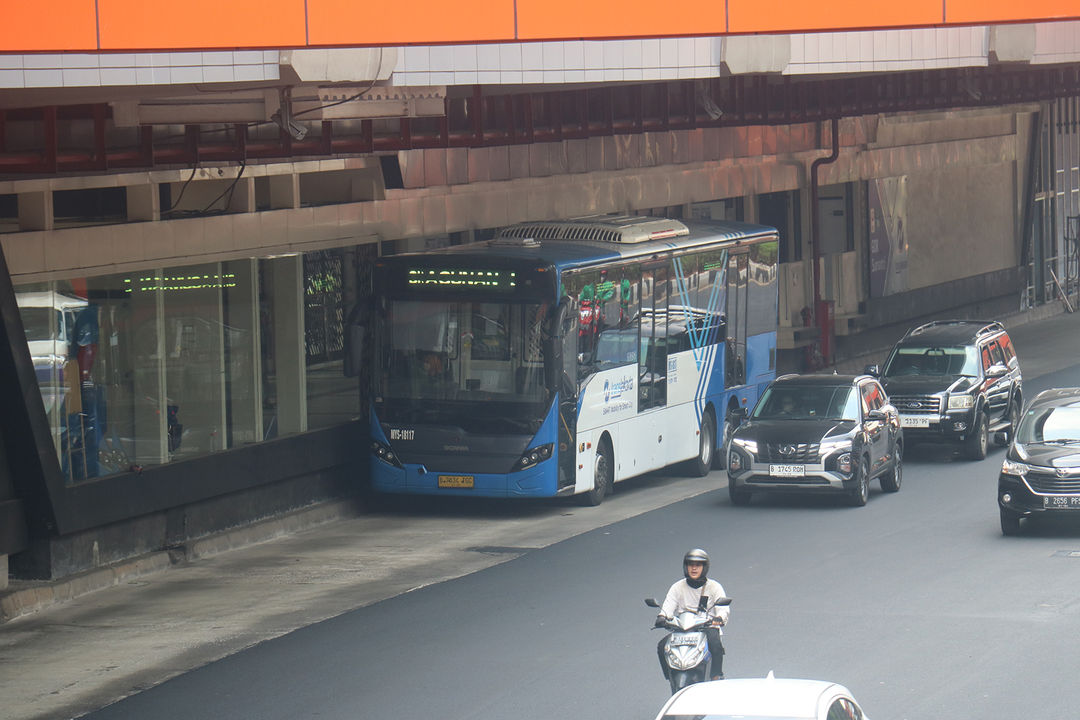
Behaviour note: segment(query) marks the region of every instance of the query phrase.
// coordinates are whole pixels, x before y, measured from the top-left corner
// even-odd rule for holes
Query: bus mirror
[[[359,325],[348,325],[347,330],[343,368],[343,374],[347,377],[356,377],[360,375],[363,366],[364,346],[366,327]]]

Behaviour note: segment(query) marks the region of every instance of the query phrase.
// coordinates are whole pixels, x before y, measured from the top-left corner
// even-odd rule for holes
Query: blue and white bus
[[[573,220],[522,224],[502,229],[494,239],[440,250],[380,258],[375,269],[371,414],[373,488],[384,492],[529,498],[577,495],[587,504],[599,504],[619,481],[680,462],[700,477],[721,462],[730,414],[736,407],[751,406],[776,372],[777,236],[774,228],[740,223],[599,215]]]

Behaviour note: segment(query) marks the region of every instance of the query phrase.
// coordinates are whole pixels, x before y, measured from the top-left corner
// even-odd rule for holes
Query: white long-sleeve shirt
[[[694,588],[689,585],[685,578],[673,584],[670,588],[661,607],[661,614],[668,618],[673,618],[677,613],[685,610],[696,611],[702,596],[708,597],[708,614],[713,617],[720,618],[726,625],[731,609],[727,606],[716,606],[715,602],[726,595],[722,585],[717,581],[709,578],[701,588]]]

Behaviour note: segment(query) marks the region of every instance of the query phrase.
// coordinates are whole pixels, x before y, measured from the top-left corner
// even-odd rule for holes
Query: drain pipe
[[[813,317],[819,329],[819,343],[822,350],[822,358],[826,365],[831,361],[831,342],[827,335],[827,324],[821,294],[820,261],[821,256],[820,243],[820,224],[818,194],[818,172],[821,165],[834,163],[839,157],[839,143],[838,118],[833,118],[831,122],[832,150],[828,156],[815,159],[811,164],[810,173],[811,213],[811,236],[813,272]]]

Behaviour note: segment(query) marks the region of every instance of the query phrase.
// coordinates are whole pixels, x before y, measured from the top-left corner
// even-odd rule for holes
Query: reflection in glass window
[[[897,348],[887,362],[883,372],[886,377],[893,377],[917,375],[934,376],[950,375],[977,376],[979,359],[978,350],[972,346],[936,347],[903,345]]]
[[[21,286],[15,289],[52,438],[62,470],[68,483],[204,455],[306,429],[308,413],[323,425],[345,421],[359,414],[357,379],[343,377],[340,353],[324,352],[313,362],[306,342],[301,257],[295,256],[262,260],[251,259],[117,274]],[[340,313],[327,310],[330,319]]]
[[[801,386],[784,384],[768,388],[753,410],[752,417],[757,420],[794,419],[819,419],[859,421],[859,394],[851,386]]]
[[[1017,433],[1017,443],[1032,443],[1069,441],[1080,442],[1080,407],[1071,406],[1067,407],[1043,407],[1029,410],[1022,422]]]

